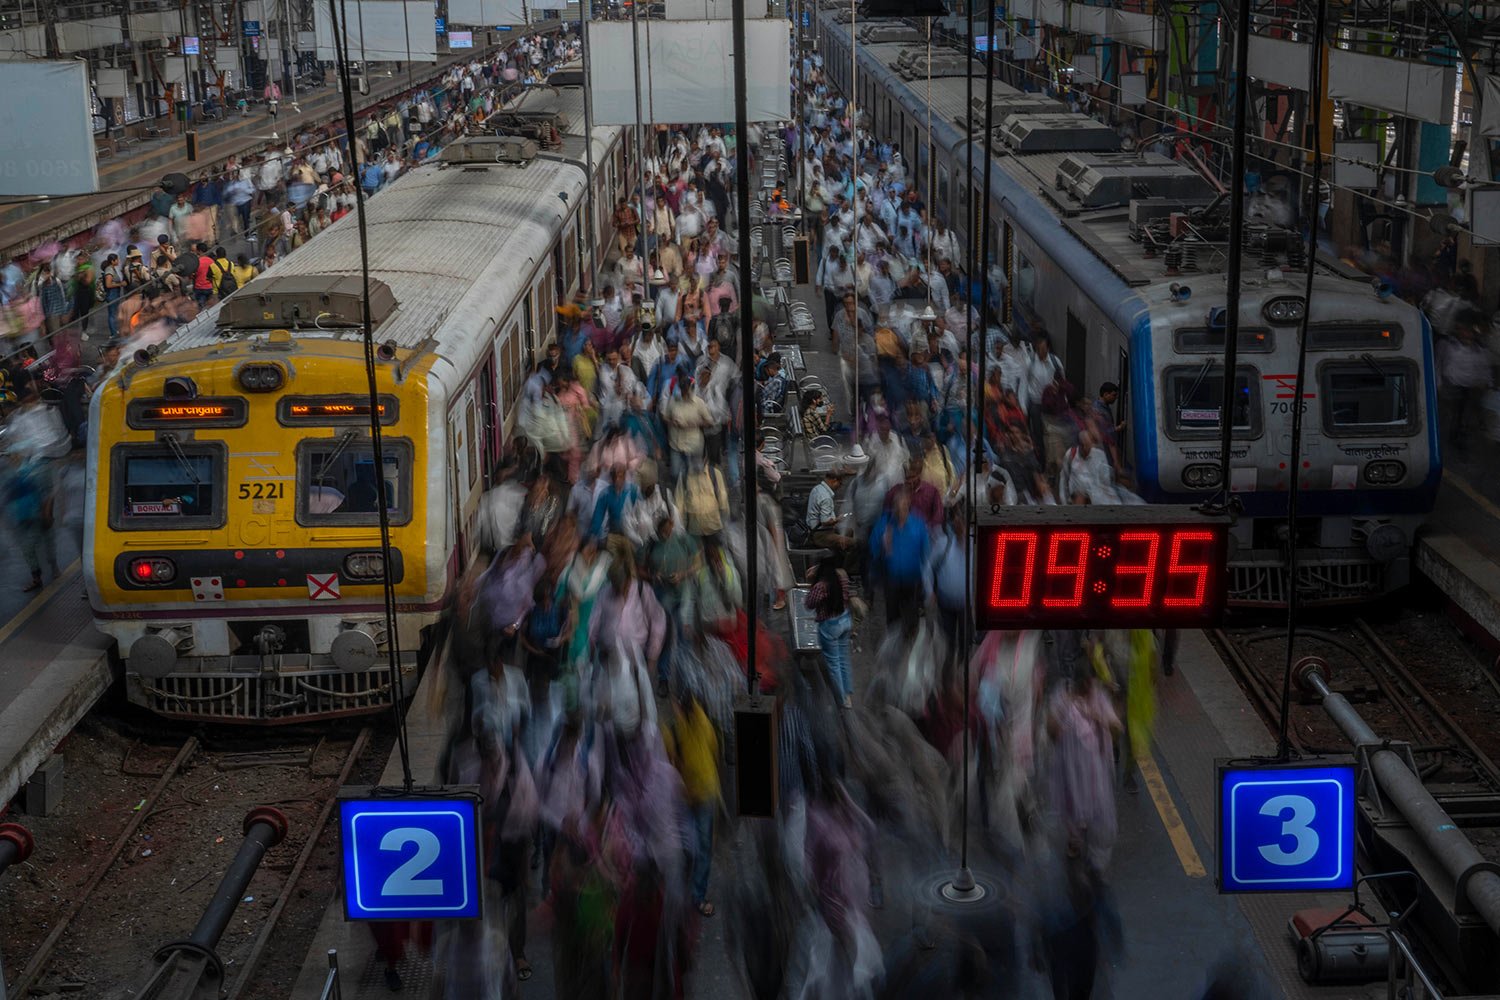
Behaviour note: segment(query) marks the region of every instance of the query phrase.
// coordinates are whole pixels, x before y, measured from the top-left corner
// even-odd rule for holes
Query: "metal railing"
[[[319,996],[319,1000],[342,1000],[341,979],[337,955],[337,949],[329,949],[327,953],[328,971],[322,990]]]
[[[1443,1000],[1443,995],[1417,959],[1410,943],[1403,934],[1392,927],[1387,930],[1390,943],[1387,986],[1387,1000]]]

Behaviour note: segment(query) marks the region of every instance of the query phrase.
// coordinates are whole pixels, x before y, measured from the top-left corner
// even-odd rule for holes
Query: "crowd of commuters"
[[[1118,502],[1119,431],[1108,386],[1095,401],[1072,391],[1039,333],[1009,356],[994,386],[979,387],[961,346],[975,305],[948,233],[904,192],[898,151],[862,136],[855,148],[841,104],[811,63],[795,76],[816,123],[805,138],[782,132],[794,172],[806,154],[811,178],[801,206],[778,190],[761,206],[771,217],[805,211],[826,248],[818,283],[832,291],[830,338],[847,371],[845,389],[796,391],[768,303],[741,299],[732,202],[737,142],[758,154],[769,137],[711,125],[656,128],[645,165],[645,191],[618,202],[596,294],[560,307],[560,334],[525,379],[515,437],[479,512],[483,557],[463,576],[427,707],[447,720],[439,779],[483,788],[489,919],[437,929],[383,928],[375,935],[393,988],[407,947],[431,948],[441,997],[503,997],[533,975],[527,941],[539,922],[548,927],[556,996],[679,997],[703,955],[704,923],[723,913],[729,962],[753,997],[1017,996],[1036,963],[1057,997],[1087,998],[1121,942],[1106,880],[1116,829],[1116,788],[1134,788],[1133,762],[1148,746],[1162,647],[1152,632],[986,634],[973,652],[967,692],[959,627],[965,584],[959,485],[967,467],[963,427],[983,419],[985,483],[1006,501]],[[965,783],[980,852],[1006,871],[1013,913],[973,924],[943,922],[910,888],[952,864]],[[734,698],[753,684],[778,701],[778,808],[774,818],[729,820]],[[805,430],[862,446],[865,461],[794,468],[764,432],[801,411]],[[791,614],[814,621],[821,655],[794,658],[784,637]],[[758,415],[751,466],[741,467],[747,395]],[[758,592],[746,595],[748,532],[756,532]],[[920,295],[881,296],[885,277]],[[757,506],[745,509],[748,476],[756,479]],[[752,367],[740,364],[747,328]],[[896,909],[898,932],[877,917]],[[974,761],[962,768],[966,732]]]

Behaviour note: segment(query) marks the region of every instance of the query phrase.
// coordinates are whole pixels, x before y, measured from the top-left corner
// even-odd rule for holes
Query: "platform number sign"
[[[1297,892],[1351,889],[1354,883],[1355,770],[1352,764],[1219,766],[1219,889],[1224,892]]]
[[[478,795],[453,793],[452,788],[439,795],[408,797],[372,797],[367,789],[346,789],[339,797],[345,912],[349,920],[408,920],[473,919],[481,915]]]

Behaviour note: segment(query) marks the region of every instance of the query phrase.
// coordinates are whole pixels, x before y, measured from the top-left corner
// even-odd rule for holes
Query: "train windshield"
[[[392,523],[404,523],[410,515],[411,449],[405,441],[386,439],[383,443],[384,474],[378,476],[372,447],[368,440],[356,441],[357,432],[349,431],[336,437],[304,441],[299,448],[297,514],[301,523],[354,524],[378,524],[379,482],[384,481],[388,515]]]
[[[1219,431],[1224,385],[1224,368],[1206,360],[1202,365],[1171,367],[1165,373],[1168,430],[1175,435],[1215,434]],[[1237,368],[1235,401],[1232,410],[1233,430],[1259,433],[1258,380],[1252,367]]]
[[[1412,388],[1416,374],[1408,363],[1387,360],[1378,362],[1368,356],[1357,362],[1341,362],[1323,366],[1321,373],[1324,431],[1330,434],[1374,434],[1411,433],[1415,428]]]
[[[113,491],[112,522],[119,528],[154,529],[202,528],[222,519],[220,505],[224,465],[222,448],[197,445],[182,445],[170,438],[165,445],[133,446],[121,448],[112,464]]]

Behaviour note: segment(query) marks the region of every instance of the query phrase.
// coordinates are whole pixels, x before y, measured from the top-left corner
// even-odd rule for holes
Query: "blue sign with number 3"
[[[481,912],[478,800],[476,796],[369,798],[349,789],[348,797],[340,796],[340,807],[346,919],[356,920],[418,920],[478,918]]]
[[[1220,767],[1219,888],[1225,892],[1320,891],[1352,888],[1355,879],[1354,846],[1355,771],[1353,765]]]

